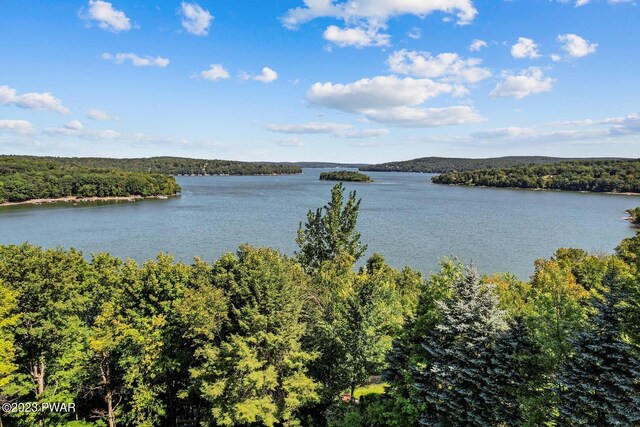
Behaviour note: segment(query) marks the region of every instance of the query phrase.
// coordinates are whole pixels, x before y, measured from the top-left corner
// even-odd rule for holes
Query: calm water
[[[370,253],[379,252],[395,267],[408,265],[426,272],[436,269],[439,258],[455,255],[466,262],[473,262],[481,272],[510,271],[524,278],[531,275],[535,258],[550,257],[557,247],[570,246],[609,254],[623,238],[633,235],[634,231],[624,218],[626,209],[640,206],[640,197],[516,190],[451,187],[431,184],[428,174],[370,173],[376,182],[371,184],[348,184],[347,189],[356,189],[362,200],[359,226]],[[165,200],[149,200],[133,203],[113,203],[0,208],[0,244],[28,242],[46,247],[75,247],[86,252],[107,251],[117,256],[143,260],[154,257],[158,252],[172,252],[179,260],[190,261],[196,255],[212,261],[224,252],[233,251],[242,243],[275,247],[291,255],[295,249],[295,237],[298,225],[309,209],[324,205],[328,200],[333,183],[318,181],[319,169],[306,169],[302,175],[258,177],[179,177],[179,182],[183,189],[182,197]]]

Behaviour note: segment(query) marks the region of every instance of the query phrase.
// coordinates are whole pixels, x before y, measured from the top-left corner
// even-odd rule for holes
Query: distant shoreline
[[[26,205],[35,205],[59,203],[79,203],[103,201],[115,201],[134,202],[146,199],[166,199],[170,197],[176,197],[174,196],[163,195],[147,196],[134,195],[130,196],[120,196],[98,197],[85,197],[71,196],[59,198],[49,198],[31,199],[19,202],[8,202],[0,203],[0,207]]]
[[[627,196],[640,196],[640,193],[628,192],[601,192],[595,191],[573,190],[568,190],[548,188],[534,188],[512,187],[500,187],[496,186],[476,185],[470,185],[451,183],[452,184],[444,183],[432,183],[438,185],[442,185],[454,187],[476,188],[497,189],[519,190],[526,191],[536,191],[555,192],[572,193],[595,194],[620,195]]]

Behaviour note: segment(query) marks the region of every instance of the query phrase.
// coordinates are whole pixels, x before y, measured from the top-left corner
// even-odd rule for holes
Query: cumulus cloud
[[[48,110],[64,114],[69,113],[69,110],[62,104],[61,100],[55,97],[49,92],[42,93],[32,92],[18,95],[16,90],[6,85],[0,86],[0,104],[10,105],[14,105],[22,108],[36,110]]]
[[[484,40],[476,39],[474,39],[468,49],[472,52],[482,50],[480,49],[485,48],[489,45]]]
[[[389,46],[390,35],[378,32],[381,28],[377,26],[365,26],[350,28],[340,28],[334,25],[330,25],[325,31],[323,35],[324,39],[340,47],[346,47],[350,46],[360,48],[371,46]]]
[[[591,0],[575,0],[575,2],[572,0],[556,0],[557,2],[562,3],[574,3],[575,7],[580,7],[591,3]],[[607,0],[608,5],[609,4],[617,4],[628,3],[632,3],[636,0]]]
[[[252,75],[245,72],[240,73],[240,78],[243,80],[252,80],[259,81],[263,83],[268,84],[273,82],[278,79],[278,73],[272,69],[268,67],[264,67],[261,74],[256,75]]]
[[[5,132],[20,135],[30,135],[35,133],[35,130],[33,126],[29,121],[23,120],[14,120],[0,119],[0,132]]]
[[[215,81],[224,79],[228,79],[230,76],[229,72],[220,64],[211,64],[209,69],[203,71],[199,73],[200,77],[208,80]]]
[[[118,64],[122,64],[127,61],[130,61],[133,66],[140,67],[156,67],[163,68],[169,65],[170,62],[169,59],[157,56],[158,57],[147,56],[141,57],[136,54],[132,53],[119,53],[115,54],[107,53],[103,53],[101,57],[105,60],[108,60]]]
[[[303,124],[285,124],[281,125],[273,124],[268,124],[267,127],[270,131],[291,134],[329,134],[336,137],[353,138],[363,138],[380,137],[389,134],[389,130],[385,129],[357,129],[354,125],[328,122],[310,122]]]
[[[290,29],[296,29],[301,25],[318,18],[334,18],[343,21],[346,27],[342,29],[331,25],[325,32],[325,39],[339,42],[337,46],[388,46],[390,35],[378,33],[380,29],[386,29],[387,21],[391,18],[406,15],[415,15],[421,18],[435,12],[439,12],[456,16],[458,25],[463,25],[471,23],[478,13],[471,0],[343,0],[303,0],[304,6],[289,9],[281,19],[284,26]]]
[[[84,127],[82,123],[78,120],[72,120],[64,126],[64,128],[72,130],[79,131],[83,129]]]
[[[89,0],[87,8],[80,11],[80,17],[88,22],[94,21],[101,29],[113,32],[129,31],[132,27],[130,19],[122,11],[116,10],[110,2],[99,0]]]
[[[207,35],[212,21],[214,18],[208,10],[202,8],[199,4],[195,3],[182,2],[179,14],[182,15],[182,25],[185,30],[193,35],[202,36]]]
[[[534,40],[527,38],[523,37],[519,37],[517,43],[512,46],[511,50],[511,54],[514,58],[521,59],[535,59],[541,56],[538,50],[538,46]]]
[[[87,117],[93,120],[100,121],[114,120],[114,119],[111,115],[104,111],[99,109],[89,109],[86,114]]]
[[[454,124],[470,123],[482,120],[481,116],[470,107],[466,106],[461,106],[442,108],[421,108],[420,106],[428,100],[444,94],[455,95],[465,91],[460,86],[447,83],[436,82],[430,79],[400,78],[396,76],[380,76],[369,79],[362,79],[352,83],[344,84],[335,84],[331,82],[316,83],[308,90],[307,97],[310,104],[338,110],[350,113],[360,113],[372,121],[401,126],[438,126]]]
[[[504,78],[502,82],[498,83],[495,89],[489,94],[494,97],[512,97],[519,99],[535,94],[551,91],[553,86],[553,79],[545,76],[541,68],[537,67],[530,67],[521,71],[516,75],[506,71],[503,75]]]
[[[418,52],[405,50],[401,50],[391,54],[387,61],[392,72],[397,73],[411,75],[424,78],[442,78],[446,80],[468,83],[476,83],[490,77],[491,73],[488,69],[479,67],[483,60],[473,58],[465,59],[454,53],[443,53],[433,56],[428,52]]]
[[[75,127],[73,122],[72,122],[60,128],[49,128],[44,130],[43,133],[48,136],[57,137],[70,137],[91,140],[115,140],[121,138],[122,135],[118,132],[113,130],[86,130],[83,126]]]
[[[472,0],[415,0],[411,1],[403,0],[348,0],[340,2],[333,0],[304,0],[304,6],[290,9],[281,20],[287,28],[295,29],[302,24],[318,18],[332,17],[352,22],[362,20],[385,22],[390,18],[407,14],[416,15],[422,17],[437,12],[456,15],[460,24],[468,24],[476,17],[477,11],[473,5]]]
[[[557,41],[562,44],[561,49],[565,51],[568,56],[574,58],[578,58],[583,57],[595,52],[597,50],[598,44],[596,43],[592,43],[575,34],[565,34],[557,36]]]

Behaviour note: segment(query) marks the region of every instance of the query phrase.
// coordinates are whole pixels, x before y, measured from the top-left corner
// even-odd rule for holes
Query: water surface
[[[453,187],[431,184],[429,174],[371,172],[375,183],[345,184],[349,190],[355,189],[362,201],[359,225],[364,240],[369,246],[368,254],[379,251],[395,267],[410,266],[426,272],[436,269],[439,257],[454,256],[475,264],[482,273],[510,271],[524,278],[530,276],[535,258],[548,257],[559,247],[579,247],[593,252],[611,253],[621,240],[634,234],[634,230],[625,219],[624,210],[640,205],[640,197],[615,195],[480,188]],[[132,203],[101,203],[24,206],[0,208],[0,244],[28,242],[45,247],[74,247],[86,252],[107,251],[119,257],[130,257],[140,261],[155,257],[158,252],[171,252],[180,260],[190,262],[195,255],[211,261],[226,252],[236,250],[240,243],[275,247],[290,255],[296,249],[295,238],[299,222],[304,220],[307,211],[323,205],[328,201],[333,183],[317,180],[322,169],[305,169],[303,175],[248,177],[177,177],[183,189],[182,196],[165,200],[148,200]]]

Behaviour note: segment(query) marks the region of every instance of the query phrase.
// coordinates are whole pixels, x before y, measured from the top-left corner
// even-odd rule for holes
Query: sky
[[[258,161],[322,161],[376,163],[428,156],[487,157],[514,155],[545,155],[567,157],[640,157],[640,7],[635,0],[203,0],[198,1],[0,0],[0,154],[123,157],[175,156]]]

